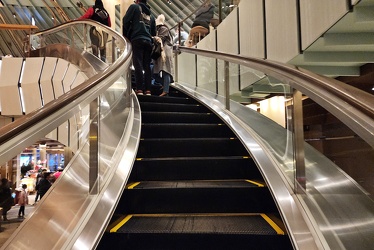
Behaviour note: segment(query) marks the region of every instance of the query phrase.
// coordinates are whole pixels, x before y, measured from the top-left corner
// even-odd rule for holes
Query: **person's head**
[[[9,184],[9,182],[7,178],[2,178],[1,181],[1,185],[3,186],[7,186],[5,185]]]
[[[162,14],[161,14],[157,17],[156,22],[156,26],[161,25],[163,25],[165,21],[165,16]]]
[[[43,178],[48,179],[51,174],[52,173],[46,171],[44,172],[43,173]]]
[[[147,4],[147,0],[136,0],[137,5],[138,3],[142,3]]]
[[[211,0],[208,0],[204,5],[204,6],[208,6],[211,5]]]
[[[103,8],[104,6],[102,0],[95,0],[95,7]]]

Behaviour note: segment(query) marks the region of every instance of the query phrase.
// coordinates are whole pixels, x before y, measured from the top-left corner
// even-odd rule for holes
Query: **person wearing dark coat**
[[[2,207],[2,216],[4,221],[7,221],[7,213],[11,208],[13,206],[14,200],[12,196],[12,193],[8,179],[4,178],[2,180],[1,178],[0,191],[0,207]]]
[[[131,41],[133,52],[132,56],[133,60],[133,65],[135,69],[135,75],[136,91],[137,95],[143,95],[144,90],[146,95],[151,95],[151,55],[153,43],[153,39],[152,37],[156,35],[156,29],[155,20],[151,13],[150,7],[147,4],[147,0],[136,0],[136,4],[131,4],[127,10],[125,15],[122,20],[123,24],[123,36]]]
[[[42,199],[42,198],[52,185],[52,182],[50,181],[52,174],[49,172],[44,172],[43,174],[43,178],[41,179],[39,183],[38,192],[40,195],[40,199]]]
[[[213,18],[214,14],[214,10],[215,6],[209,1],[203,5],[195,14],[195,18],[193,22],[192,27],[199,26],[201,26],[209,30],[209,26],[212,18]]]

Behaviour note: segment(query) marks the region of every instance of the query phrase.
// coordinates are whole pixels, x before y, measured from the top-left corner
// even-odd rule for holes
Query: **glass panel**
[[[127,114],[119,116],[113,113],[114,108],[118,109],[118,103],[122,98],[127,88],[125,80],[121,76],[100,98],[100,114],[99,137],[100,141],[99,142],[99,187],[102,188],[107,178],[111,167],[116,165],[117,157],[115,157],[117,148],[122,137],[123,131],[124,131],[128,115],[129,109],[128,107],[124,107],[122,114]]]
[[[261,116],[255,115],[245,116],[245,120],[257,134],[262,141],[268,146],[273,156],[277,161],[282,171],[288,177],[288,181],[294,186],[295,168],[294,163],[293,132],[292,103],[292,97],[293,91],[290,86],[257,70],[231,63],[229,63],[229,91],[231,100],[239,103],[248,108],[248,112],[254,111],[261,114]],[[223,61],[201,56],[197,56],[197,71],[198,87],[217,94],[223,98],[225,94],[225,70]]]
[[[374,149],[363,140],[346,125],[318,104],[306,96],[303,102],[304,114],[304,123],[305,141],[328,158],[331,162],[330,164],[338,167],[351,177],[353,179],[373,198],[374,192],[374,168],[368,166],[374,166]],[[311,176],[306,176],[310,179],[316,179]]]
[[[82,24],[76,24],[56,32],[47,34],[42,34],[44,36],[32,35],[30,40],[31,46],[34,50],[39,49],[48,45],[55,44],[66,44],[76,49],[89,52],[95,54],[99,57],[104,61],[110,64],[117,59],[122,52],[123,54],[123,48],[117,47],[121,44],[116,43],[111,36],[99,27],[95,27],[90,25],[80,23]],[[103,38],[103,41],[106,45],[104,50],[92,44],[92,40],[94,38],[91,33],[99,34],[98,36]]]

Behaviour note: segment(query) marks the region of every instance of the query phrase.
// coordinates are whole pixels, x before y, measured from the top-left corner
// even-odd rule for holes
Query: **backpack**
[[[139,9],[141,13],[139,20],[139,22],[144,24],[145,28],[148,32],[150,35],[151,33],[151,17],[152,16],[148,15],[142,11],[142,8],[139,4]]]
[[[105,25],[108,25],[108,19],[109,15],[107,11],[105,9],[95,8],[94,9],[94,13],[91,18],[92,20],[97,21]]]

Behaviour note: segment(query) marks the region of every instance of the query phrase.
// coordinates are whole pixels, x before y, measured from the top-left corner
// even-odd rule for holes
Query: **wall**
[[[301,41],[301,46],[302,50],[304,50],[325,32],[327,28],[331,27],[338,20],[347,12],[349,7],[346,0],[316,0],[312,1],[308,0],[300,0],[300,9]]]
[[[348,4],[347,0],[333,0],[329,1],[321,0],[316,0],[312,1],[308,0],[253,0],[240,2],[238,11],[232,11],[228,18],[224,19],[222,24],[217,27],[217,42],[219,51],[255,57],[266,58],[277,61],[284,62],[289,61],[310,45],[344,15],[348,12]],[[204,44],[198,48],[211,47],[213,46]]]

